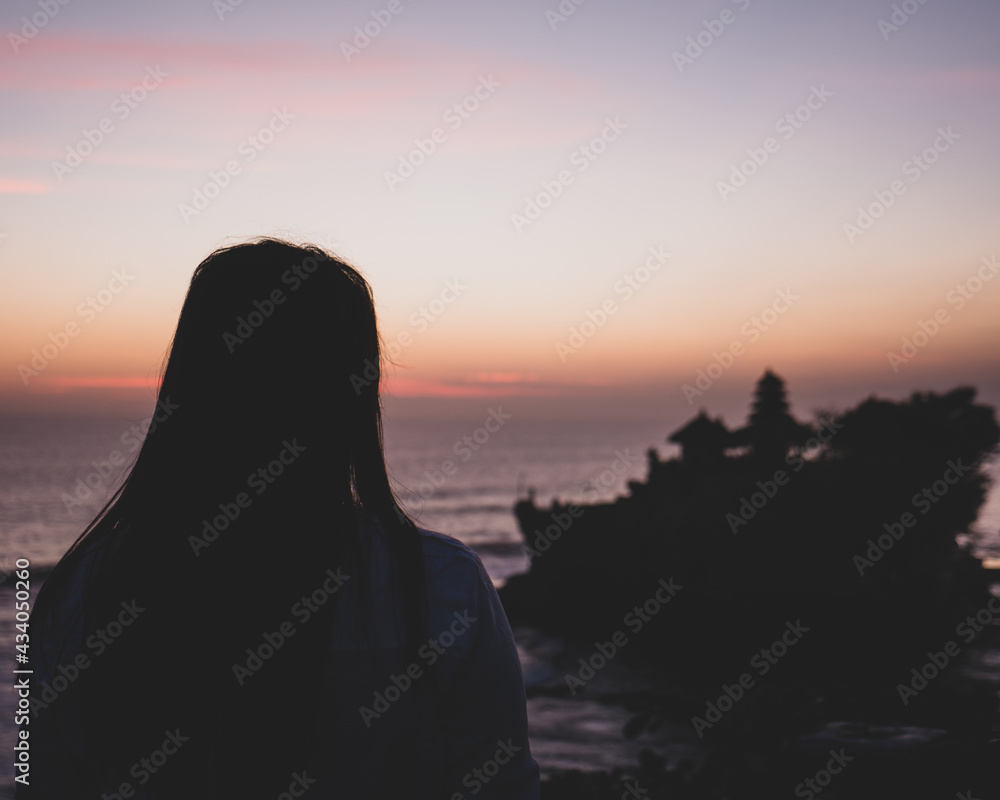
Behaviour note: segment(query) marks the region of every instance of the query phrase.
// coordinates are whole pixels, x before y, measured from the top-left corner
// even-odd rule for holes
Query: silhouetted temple
[[[755,390],[752,408],[748,423],[745,427],[733,432],[730,447],[749,447],[751,452],[760,458],[775,459],[783,458],[791,447],[803,445],[813,434],[812,428],[795,420],[789,412],[784,381],[768,369],[759,380]]]
[[[763,460],[776,460],[782,458],[794,447],[801,447],[813,434],[812,428],[795,420],[790,413],[784,381],[768,369],[757,383],[748,423],[742,428],[730,432],[721,418],[711,419],[703,408],[696,417],[668,436],[667,441],[682,446],[681,461],[688,464],[717,464],[724,458],[726,450],[739,450]]]
[[[990,481],[982,469],[1000,442],[994,408],[975,403],[976,389],[964,385],[944,393],[916,392],[903,402],[869,397],[854,407],[803,423],[791,416],[784,381],[769,369],[757,382],[747,424],[734,432],[704,410],[667,438],[682,449],[681,458],[664,459],[651,447],[647,479],[628,482],[628,493],[611,502],[577,505],[557,501],[540,508],[531,494],[514,506],[530,562],[529,572],[511,576],[499,592],[510,622],[548,630],[589,647],[621,630],[629,609],[648,608],[664,580],[679,588],[677,596],[631,636],[618,657],[656,667],[668,689],[627,699],[639,714],[630,725],[633,734],[666,719],[682,725],[698,718],[697,736],[728,758],[735,786],[760,778],[763,763],[773,772],[764,797],[778,797],[792,784],[785,772],[795,747],[847,747],[859,757],[851,768],[867,786],[875,775],[889,775],[904,753],[916,754],[921,741],[984,742],[983,731],[1000,729],[995,683],[970,681],[965,669],[1000,655],[1000,619],[990,587],[998,577],[977,555],[975,524]],[[804,631],[803,642],[787,649],[779,638],[790,624]],[[754,661],[773,643],[788,654],[774,660]],[[736,685],[739,676],[748,691],[720,695],[720,687]],[[711,701],[736,706],[731,712],[712,711]],[[794,765],[792,778],[816,770]],[[882,725],[881,733],[868,735],[870,722]],[[918,795],[881,792],[871,797]],[[537,691],[566,692],[566,685]],[[976,647],[995,648],[981,657]],[[870,797],[850,790],[845,797]]]
[[[670,435],[666,441],[678,444],[682,447],[682,460],[689,463],[711,463],[719,461],[723,456],[725,449],[731,446],[732,435],[720,418],[713,420],[702,409],[698,416]]]
[[[885,614],[893,597],[906,606],[902,619],[917,619],[920,607],[935,619],[951,620],[958,609],[984,601],[992,574],[972,552],[973,524],[990,482],[980,470],[1000,440],[994,409],[974,403],[976,390],[962,386],[944,394],[918,393],[901,402],[868,398],[854,408],[805,425],[790,414],[784,380],[768,369],[756,384],[747,424],[734,432],[704,410],[667,438],[682,448],[681,458],[664,459],[651,447],[646,480],[629,480],[628,493],[610,502],[584,505],[557,541],[546,533],[568,506],[558,500],[540,508],[532,495],[517,502],[514,509],[532,561],[529,573],[512,577],[502,593],[509,614],[516,619],[599,634],[601,624],[613,627],[618,591],[631,592],[644,571],[652,582],[670,573],[697,587],[688,594],[725,592],[745,602],[765,591],[774,608],[798,598],[785,613],[791,615],[813,603],[824,613],[838,614],[845,597],[860,608],[876,600]],[[890,637],[872,647],[890,659]],[[851,631],[856,636],[871,624],[864,616]],[[892,622],[901,637],[907,624]]]

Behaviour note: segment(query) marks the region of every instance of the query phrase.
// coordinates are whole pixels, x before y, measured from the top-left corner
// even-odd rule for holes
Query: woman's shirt
[[[403,779],[408,800],[450,800],[503,798],[507,800],[538,800],[540,774],[529,748],[523,681],[516,646],[500,600],[477,554],[455,538],[421,529],[428,606],[427,635],[414,660],[406,658],[388,553],[379,524],[370,520],[362,528],[368,563],[365,625],[358,627],[362,582],[345,570],[330,570],[323,591],[337,593],[337,609],[325,665],[320,704],[322,762],[314,770],[290,776],[289,794],[309,798],[365,798],[382,796]],[[70,692],[32,715],[29,726],[32,755],[30,785],[16,787],[19,800],[115,797],[121,780],[97,786],[82,762],[78,710]],[[85,652],[80,609],[89,563],[107,543],[100,543],[83,551],[46,635],[65,642],[59,663],[34,663],[34,696],[45,682],[52,683],[78,652]],[[133,782],[134,799],[157,797],[154,780],[144,787]]]

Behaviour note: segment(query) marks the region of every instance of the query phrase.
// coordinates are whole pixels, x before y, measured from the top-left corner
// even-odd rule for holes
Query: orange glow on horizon
[[[538,381],[537,375],[533,373],[503,372],[481,372],[468,377],[467,381],[481,383],[534,383]]]
[[[64,393],[76,389],[148,389],[154,392],[158,390],[159,380],[153,381],[145,376],[66,376],[62,377],[55,377],[46,382],[48,388],[43,388],[41,393]]]
[[[556,394],[555,390],[538,387],[526,387],[523,383],[512,382],[505,386],[498,380],[481,384],[471,383],[449,383],[442,381],[402,378],[392,378],[385,381],[382,392],[398,397],[444,397],[461,398],[509,396],[551,396]]]

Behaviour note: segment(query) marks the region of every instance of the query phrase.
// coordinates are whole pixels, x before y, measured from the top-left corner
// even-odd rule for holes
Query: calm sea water
[[[476,549],[496,584],[528,567],[511,506],[530,487],[535,487],[537,501],[610,498],[625,493],[627,480],[646,477],[646,448],[656,446],[664,458],[673,453],[664,438],[687,420],[552,421],[521,418],[511,403],[492,406],[503,413],[493,417],[485,407],[481,418],[422,420],[386,420],[387,459],[400,496],[422,526],[455,536]],[[34,568],[53,565],[113,493],[122,470],[111,463],[135,455],[142,419],[0,418],[0,570],[9,571],[17,558],[28,558]],[[576,700],[535,699],[529,702],[533,751],[545,770],[556,768],[607,769],[620,764],[635,763],[637,750],[649,741],[623,742],[620,732],[627,715],[608,706]],[[572,649],[555,639],[524,631],[519,637],[527,682],[550,678],[556,654],[572,663]],[[983,534],[977,547],[981,556],[1000,557],[1000,463],[990,466],[996,483],[974,529]],[[9,754],[13,744],[13,697],[9,680],[0,681],[0,797],[8,792],[12,778]],[[13,593],[9,587],[0,589],[0,671],[10,675],[14,658]],[[608,691],[643,683],[637,675],[607,670]],[[685,755],[684,733],[674,731],[668,747]],[[204,458],[212,458],[212,444],[206,441]]]
[[[518,549],[520,539],[512,512],[514,502],[527,486],[536,486],[539,503],[552,498],[614,497],[624,491],[626,480],[645,477],[647,446],[660,443],[676,424],[641,421],[591,423],[522,420],[509,405],[496,404],[497,419],[486,410],[479,419],[386,422],[386,456],[400,498],[421,525],[455,536],[484,552],[493,579],[500,584],[507,575],[527,567]],[[113,493],[123,468],[112,463],[135,455],[141,419],[17,419],[0,417],[0,569],[5,556],[29,558],[36,565],[53,565]],[[212,442],[206,442],[204,458],[212,458]]]

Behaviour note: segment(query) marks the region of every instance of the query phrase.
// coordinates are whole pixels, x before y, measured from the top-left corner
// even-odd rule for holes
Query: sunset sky
[[[767,366],[787,378],[798,412],[855,402],[871,392],[892,396],[973,383],[989,403],[1000,404],[1000,157],[1000,5],[993,0],[874,2],[870,0],[742,0],[719,2],[464,0],[298,0],[174,0],[170,3],[6,0],[0,11],[0,272],[0,412],[128,411],[147,408],[192,269],[215,247],[265,233],[325,245],[358,266],[372,283],[395,363],[388,386],[401,413],[484,408],[503,398],[541,414],[684,416],[702,407],[733,417],[744,412],[752,384]]]

